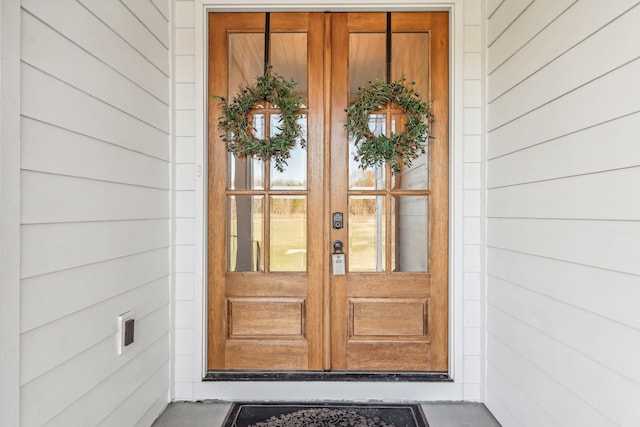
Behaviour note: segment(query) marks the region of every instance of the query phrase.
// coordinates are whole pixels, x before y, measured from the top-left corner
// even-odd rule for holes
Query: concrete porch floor
[[[437,402],[439,403],[425,403],[421,405],[430,427],[500,427],[500,425],[483,404],[479,403]],[[221,426],[230,407],[230,403],[220,402],[175,402],[170,404],[158,420],[154,423],[152,427],[217,427]]]

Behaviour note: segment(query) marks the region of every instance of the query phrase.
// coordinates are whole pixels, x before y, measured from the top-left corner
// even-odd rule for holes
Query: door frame
[[[230,231],[224,213],[230,195],[251,191],[265,203],[264,236],[256,237],[269,247],[269,195],[282,195],[283,189],[268,186],[269,166],[265,172],[266,187],[229,187],[226,183],[231,166],[217,129],[217,118],[222,112],[218,102],[209,99],[209,202],[213,207],[208,214],[209,275],[208,364],[207,380],[234,379],[256,369],[255,377],[279,379],[284,372],[291,378],[314,378],[313,373],[333,371],[333,378],[351,379],[356,372],[368,372],[360,378],[387,380],[405,378],[431,380],[448,379],[448,130],[448,12],[332,12],[273,13],[269,32],[302,31],[307,34],[308,106],[307,164],[308,186],[285,194],[307,195],[308,213],[306,229],[308,268],[301,273],[269,271],[269,249],[265,249],[264,275],[224,268],[232,249],[225,250],[225,237]],[[347,87],[351,82],[349,42],[351,35],[370,31],[391,33],[390,21],[395,34],[428,32],[428,54],[421,63],[424,71],[408,78],[426,78],[419,90],[434,102],[432,108],[437,118],[431,132],[435,140],[428,148],[428,186],[415,188],[403,181],[415,175],[408,170],[397,176],[394,185],[387,165],[385,186],[376,188],[376,200],[385,199],[386,210],[380,212],[386,220],[386,267],[379,273],[356,271],[345,276],[331,274],[324,255],[334,239],[350,240],[346,229],[329,229],[329,212],[340,211],[350,217],[348,202],[353,194],[361,196],[373,193],[347,186],[350,163],[344,126],[348,104]],[[263,32],[269,15],[264,13],[234,13],[209,13],[209,53],[209,94],[225,93],[236,85],[228,82],[233,53],[228,33]],[[391,267],[393,250],[392,205],[402,212],[404,202],[416,203],[421,197],[428,201],[428,232],[424,235],[429,261],[429,270],[396,270]],[[266,321],[264,309],[269,311],[269,317],[287,314],[272,326],[288,324],[285,335],[265,331],[261,325]],[[385,325],[383,333],[376,319],[383,315],[395,316],[409,308],[411,315],[395,320],[398,331]],[[404,67],[412,63],[405,46]],[[392,64],[396,78],[404,68]],[[251,73],[262,72],[259,64],[253,66]],[[298,335],[300,323],[304,324],[302,335]]]
[[[428,393],[432,399],[462,399],[461,385],[464,381],[462,374],[463,362],[463,248],[463,133],[462,126],[464,114],[463,105],[463,55],[462,36],[464,27],[463,0],[434,1],[430,0],[412,0],[401,7],[380,3],[371,5],[356,1],[344,2],[333,0],[321,9],[307,6],[303,0],[294,7],[282,1],[274,2],[264,0],[264,7],[257,7],[255,1],[219,2],[212,4],[212,0],[196,0],[195,41],[195,83],[196,102],[195,118],[195,160],[196,178],[195,187],[194,302],[194,342],[190,368],[194,398],[202,399],[232,396],[237,387],[244,389],[242,385],[255,383],[236,383],[202,382],[207,373],[206,358],[207,344],[207,251],[206,246],[207,200],[207,156],[206,147],[208,103],[206,98],[208,51],[208,12],[321,11],[327,10],[336,11],[445,11],[449,12],[449,131],[450,147],[449,170],[449,312],[449,382],[430,387]],[[363,396],[375,393],[377,387],[370,385],[362,389]],[[271,390],[262,393],[270,399],[277,398]],[[320,382],[317,394],[320,399],[323,387]],[[251,381],[257,378],[244,378]],[[175,260],[175,246],[173,254]]]

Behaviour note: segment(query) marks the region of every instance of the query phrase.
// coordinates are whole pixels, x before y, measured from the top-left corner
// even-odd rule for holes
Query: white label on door
[[[332,254],[332,258],[333,272],[334,275],[345,275],[345,254]]]

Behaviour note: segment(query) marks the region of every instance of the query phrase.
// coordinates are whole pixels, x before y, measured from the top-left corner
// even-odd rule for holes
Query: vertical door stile
[[[323,122],[324,126],[322,131],[323,145],[322,167],[324,172],[330,170],[331,152],[330,146],[331,136],[331,126],[326,125],[331,123],[331,86],[332,48],[331,40],[332,24],[332,13],[325,13],[323,25],[323,86]],[[326,372],[332,369],[331,353],[332,347],[331,312],[332,308],[331,299],[331,262],[324,262],[322,270],[323,276],[322,280],[323,290],[323,368]],[[329,202],[331,191],[331,175],[325,172],[322,191],[323,197],[323,224],[328,224],[331,217],[331,206]],[[331,245],[331,228],[323,227],[322,251],[321,258],[328,259],[327,253]]]
[[[309,17],[308,41],[309,45],[308,54],[308,94],[309,127],[308,131],[309,187],[309,216],[308,235],[309,243],[308,268],[309,280],[308,311],[307,316],[309,327],[309,370],[323,370],[325,366],[324,343],[324,282],[323,259],[325,255],[324,244],[324,226],[325,222],[324,211],[324,179],[325,170],[323,161],[325,153],[324,140],[324,131],[326,127],[324,113],[324,70],[322,65],[324,60],[324,32],[325,18],[323,13],[311,13]]]
[[[330,183],[331,187],[329,204],[332,212],[343,212],[346,217],[348,208],[346,196],[348,177],[345,163],[348,145],[344,144],[345,138],[343,127],[346,122],[346,113],[344,109],[348,101],[348,44],[344,42],[348,37],[347,23],[349,16],[345,13],[333,13],[331,19],[331,93],[330,97],[331,113],[331,150]],[[332,360],[331,365],[333,370],[343,370],[347,368],[346,359],[346,318],[345,314],[348,310],[346,288],[347,276],[339,276],[331,275],[331,348]],[[345,227],[339,230],[332,230],[331,241],[340,240],[346,243],[348,225],[345,223]],[[341,162],[341,167],[336,167],[336,161]]]
[[[208,302],[209,306],[208,327],[208,366],[224,366],[224,350],[223,343],[226,336],[226,326],[224,286],[220,286],[224,279],[226,265],[225,246],[226,241],[218,236],[226,236],[225,222],[214,220],[215,214],[210,213],[208,217]],[[225,207],[218,215],[222,214],[226,215],[226,202],[224,192],[220,190],[218,182],[226,180],[226,151],[221,150],[217,126],[217,118],[220,114],[220,106],[211,95],[222,94],[221,90],[226,86],[227,73],[226,60],[209,61],[209,111],[210,117],[209,140],[218,142],[209,145],[208,202],[209,206]],[[209,14],[209,40],[226,39],[226,28],[220,23],[225,21],[221,15]],[[228,52],[226,43],[219,44],[209,43],[209,58],[227,58]]]
[[[430,220],[433,224],[429,245],[430,249],[430,264],[433,265],[432,282],[440,284],[448,284],[448,265],[449,189],[449,144],[440,142],[449,140],[449,72],[448,15],[444,13],[431,15],[432,21],[430,67],[432,71],[429,76],[433,102],[433,109],[436,120],[433,124],[434,140],[432,157],[433,157],[432,174],[433,188],[430,205]],[[431,302],[432,306],[441,309],[432,311],[431,327],[434,350],[433,364],[439,367],[439,370],[446,370],[448,366],[448,286],[441,285],[434,288]]]

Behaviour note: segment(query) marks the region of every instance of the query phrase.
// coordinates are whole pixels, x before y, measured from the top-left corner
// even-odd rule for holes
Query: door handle
[[[346,258],[343,249],[343,242],[339,240],[334,240],[333,244],[332,265],[333,275],[345,275],[346,271],[345,266],[346,262]]]

